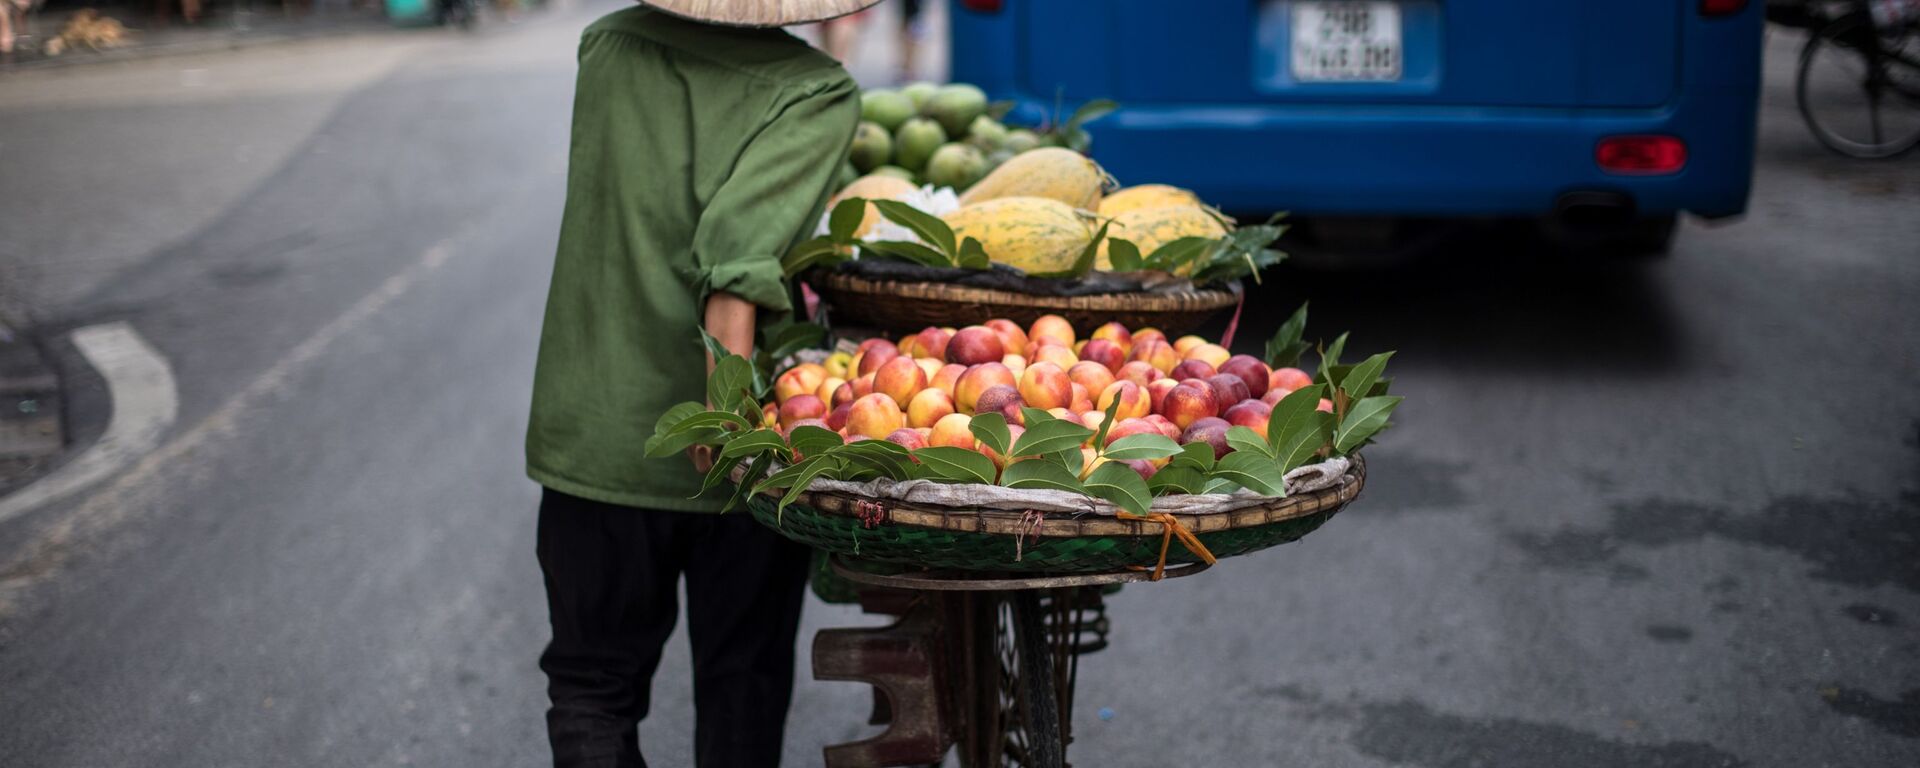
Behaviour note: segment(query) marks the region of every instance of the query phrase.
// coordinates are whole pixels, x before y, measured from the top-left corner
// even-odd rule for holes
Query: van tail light
[[[1677,137],[1654,135],[1608,137],[1602,139],[1596,147],[1595,160],[1602,170],[1618,174],[1651,175],[1676,173],[1686,164],[1686,145]]]
[[[1003,8],[1004,0],[961,0],[961,5],[967,10],[979,13],[999,13]]]
[[[1747,0],[1700,0],[1699,7],[1699,13],[1703,16],[1713,17],[1734,15],[1745,9],[1748,4]]]

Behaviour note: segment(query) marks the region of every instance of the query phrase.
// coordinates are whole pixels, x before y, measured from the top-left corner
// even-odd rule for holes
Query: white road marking
[[[413,265],[394,275],[291,350],[213,412],[151,452],[46,527],[35,539],[19,549],[0,571],[0,618],[11,608],[7,593],[48,577],[62,565],[72,543],[116,526],[138,512],[150,510],[159,494],[160,480],[164,476],[197,479],[204,467],[174,466],[206,448],[217,438],[232,435],[244,414],[275,397],[297,373],[332,344],[410,289],[420,278],[444,264],[453,252],[445,240],[425,250]]]
[[[175,420],[179,403],[170,364],[124,321],[80,328],[70,336],[77,349],[107,382],[112,406],[110,421],[100,439],[58,470],[17,492],[0,499],[0,522],[87,488],[155,448]]]

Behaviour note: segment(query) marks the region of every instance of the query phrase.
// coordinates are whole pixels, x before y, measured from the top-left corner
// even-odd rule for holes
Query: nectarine
[[[1060,316],[1051,314],[1038,317],[1028,330],[1027,334],[1030,342],[1035,341],[1043,337],[1054,339],[1064,345],[1071,347],[1077,339],[1075,331],[1069,322]]]
[[[847,428],[850,433],[870,437],[882,437],[905,426],[905,416],[895,401],[887,395],[877,392],[862,397],[853,402],[847,418]]]
[[[1123,364],[1116,375],[1119,380],[1130,381],[1143,388],[1158,380],[1165,378],[1165,374],[1146,361],[1135,360]]]
[[[1071,405],[1073,396],[1072,382],[1067,372],[1051,363],[1037,362],[1027,367],[1021,376],[1018,388],[1021,396],[1028,406],[1043,409],[1061,408]]]
[[[931,427],[944,417],[955,412],[953,400],[948,394],[941,390],[933,388],[926,388],[915,394],[906,408],[908,426],[914,427]]]
[[[1082,360],[1091,361],[1104,365],[1111,371],[1117,371],[1127,360],[1127,352],[1114,342],[1107,339],[1091,339],[1079,350],[1078,357]]]
[[[1268,435],[1268,429],[1272,406],[1259,400],[1247,399],[1228,408],[1222,417],[1231,425],[1248,427],[1265,439]]]
[[[1102,392],[1108,386],[1116,380],[1113,372],[1101,364],[1089,361],[1080,361],[1065,370],[1072,383],[1080,384],[1088,392]]]
[[[972,366],[962,373],[957,381],[954,396],[956,410],[965,413],[973,413],[979,396],[987,389],[997,385],[1017,386],[1017,379],[1005,365],[996,361]]]
[[[1289,392],[1313,385],[1312,377],[1299,368],[1289,367],[1284,367],[1273,370],[1269,377],[1269,390],[1280,390]]]
[[[977,365],[992,362],[998,364],[1007,353],[997,333],[991,328],[976,325],[963,328],[949,341],[947,348],[947,357],[949,361],[965,365]]]
[[[1181,355],[1184,359],[1193,360],[1203,360],[1216,369],[1232,357],[1230,351],[1216,344],[1206,343],[1192,347]]]
[[[1102,392],[1095,404],[1098,411],[1105,412],[1117,399],[1119,406],[1115,413],[1115,419],[1126,419],[1142,417],[1150,412],[1150,402],[1144,389],[1130,381],[1117,381]]]
[[[1029,346],[1028,334],[1019,326],[1011,321],[1003,318],[996,318],[986,322],[985,326],[995,331],[1001,341],[1005,354],[1025,355]]]
[[[1010,404],[1020,404],[1022,400],[1018,390],[1014,385],[1000,384],[988,388],[980,393],[976,398],[973,410],[975,414],[1001,412]]]
[[[927,378],[923,370],[913,359],[903,356],[899,356],[882,365],[874,374],[873,391],[891,397],[897,405],[904,405],[910,402],[913,396],[926,387]]]
[[[1163,402],[1162,415],[1184,430],[1200,419],[1217,416],[1219,409],[1218,399],[1214,391],[1205,381],[1189,380],[1178,385],[1167,394]]]
[[[793,423],[803,419],[820,419],[829,413],[824,401],[812,394],[796,394],[780,404],[778,420],[783,429],[790,429]]]
[[[1090,335],[1089,339],[1105,339],[1115,344],[1124,352],[1128,351],[1134,343],[1134,336],[1123,324],[1116,322],[1109,322],[1095,329]]]
[[[1232,450],[1226,439],[1226,434],[1232,425],[1223,419],[1215,417],[1207,417],[1195,421],[1186,428],[1179,440],[1182,444],[1203,443],[1210,445],[1214,451],[1216,460],[1223,457]]]
[[[1249,391],[1249,396],[1253,398],[1263,397],[1269,387],[1271,372],[1269,368],[1258,359],[1249,355],[1235,355],[1218,368],[1219,373],[1237,376],[1244,382]]]
[[[959,412],[940,418],[933,427],[929,442],[933,446],[957,447],[972,450],[976,449],[977,442],[970,430],[971,416]]]

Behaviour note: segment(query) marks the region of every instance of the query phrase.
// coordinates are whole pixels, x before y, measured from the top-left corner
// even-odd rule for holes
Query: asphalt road
[[[1356,353],[1395,348],[1401,423],[1370,455],[1373,477],[1361,502],[1300,544],[1230,561],[1201,577],[1128,588],[1112,600],[1113,647],[1083,662],[1073,755],[1079,765],[1542,766],[1912,766],[1920,757],[1920,308],[1920,169],[1914,158],[1867,165],[1826,156],[1800,127],[1773,57],[1752,213],[1737,224],[1686,227],[1670,261],[1644,266],[1587,263],[1501,233],[1451,237],[1410,263],[1342,272],[1284,269],[1272,276],[1246,326],[1264,329],[1306,297],[1318,332],[1353,329]],[[0,525],[0,766],[506,765],[541,762],[545,612],[532,546],[535,487],[521,475],[520,450],[534,347],[561,200],[574,34],[605,2],[476,35],[378,36],[144,64],[153,87],[89,88],[138,69],[36,73],[0,82],[1,198],[43,214],[5,213],[10,249],[34,244],[32,312],[47,332],[125,319],[168,358],[180,385],[179,419],[159,450],[91,493]],[[788,733],[788,765],[817,765],[820,746],[870,735],[861,686],[808,681],[803,669]],[[642,742],[657,766],[687,764],[692,718],[685,639],[673,639]],[[105,423],[100,383],[60,344],[82,439]],[[852,610],[813,602],[806,629],[872,623]]]

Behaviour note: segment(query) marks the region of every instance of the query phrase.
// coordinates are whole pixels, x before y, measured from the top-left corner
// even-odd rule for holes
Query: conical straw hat
[[[880,0],[642,0],[648,4],[677,15],[701,21],[734,26],[770,27],[821,21],[857,12],[877,3]]]

